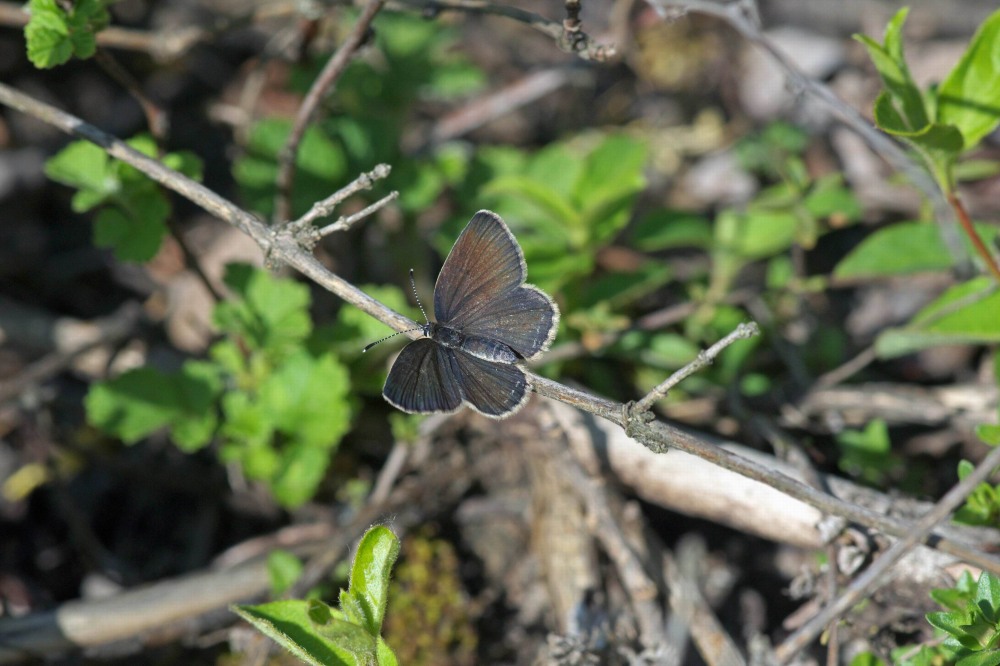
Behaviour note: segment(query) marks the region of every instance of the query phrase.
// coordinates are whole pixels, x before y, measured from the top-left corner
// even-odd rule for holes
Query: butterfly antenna
[[[366,352],[371,348],[400,334],[421,330],[425,330],[423,326],[415,328],[397,332],[369,344],[362,350],[362,353]],[[410,272],[410,276],[411,286],[417,303],[426,320],[429,325],[429,320],[417,294],[414,276],[414,271],[411,267]]]
[[[429,324],[429,319],[417,293],[414,276],[414,271],[411,267],[410,271],[410,275],[411,287],[416,301],[422,313],[425,318],[425,321]]]
[[[422,330],[423,327],[420,327],[397,332],[371,343],[364,347],[362,351],[363,353],[368,351],[371,348],[400,334],[412,332],[413,331]]]

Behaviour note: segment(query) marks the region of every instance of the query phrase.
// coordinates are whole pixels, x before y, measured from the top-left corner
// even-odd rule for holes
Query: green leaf
[[[869,278],[883,276],[903,275],[926,271],[946,270],[952,266],[953,261],[941,238],[939,229],[934,224],[918,222],[901,222],[878,230],[868,236],[843,259],[836,266],[832,275],[838,278]]]
[[[980,25],[970,45],[957,64],[938,88],[937,107],[937,122],[955,126],[961,132],[966,150],[973,148],[1000,123],[1000,11],[996,11]]]
[[[72,55],[82,58],[90,58],[96,50],[96,32],[108,26],[109,16],[101,0],[76,0],[68,14],[55,0],[31,0],[29,7],[31,18],[25,29],[28,57],[36,67],[49,68],[67,62]]]
[[[131,444],[165,426],[172,426],[177,444],[186,450],[201,448],[208,443],[217,423],[214,403],[221,390],[221,382],[197,364],[188,363],[178,374],[165,374],[150,368],[139,368],[125,373],[114,379],[92,385],[85,400],[88,421],[93,425]]]
[[[632,238],[634,246],[643,251],[651,252],[681,247],[708,248],[712,241],[712,233],[709,221],[703,216],[687,211],[667,209],[659,209],[646,214],[637,221],[632,230]]]
[[[116,192],[118,188],[118,180],[108,175],[108,165],[110,159],[103,149],[88,141],[76,141],[69,144],[46,162],[45,172],[48,177],[57,182],[79,189],[78,196],[88,193],[88,198],[79,201],[74,197],[73,208],[74,212],[83,212],[99,204],[108,196]]]
[[[345,367],[329,353],[316,359],[304,350],[299,350],[284,361],[262,384],[259,389],[260,403],[268,412],[279,430],[294,437],[307,446],[328,449],[336,446],[349,427],[351,414],[347,397],[350,386],[348,373]]]
[[[299,443],[293,443],[285,446],[279,455],[277,468],[269,482],[269,486],[280,504],[287,508],[297,508],[313,497],[324,477],[329,464],[331,453],[328,449]]]
[[[1000,341],[1000,320],[995,313],[1000,312],[1000,293],[988,278],[981,277],[951,288],[918,313],[907,327],[886,330],[876,339],[875,348],[880,358],[891,358],[934,346],[949,344],[994,344]]]
[[[921,92],[914,83],[906,64],[903,50],[902,31],[909,9],[905,7],[899,10],[887,26],[884,37],[884,46],[863,35],[854,35],[856,39],[866,46],[870,57],[894,102],[904,131],[916,131],[928,125],[929,121]]]
[[[1000,618],[1000,579],[993,575],[991,575],[987,572],[983,572],[980,576],[977,587],[975,600],[979,609],[983,614],[987,621],[995,624]]]
[[[722,211],[717,218],[715,233],[719,249],[724,250],[747,260],[761,259],[778,253],[790,247],[794,240],[798,219],[793,212],[782,210],[752,209],[742,213],[731,210]]]
[[[100,247],[111,247],[117,258],[123,261],[144,262],[154,258],[168,230],[162,220],[154,217],[142,217],[128,218],[117,206],[101,210],[97,215],[94,222],[93,242]]]
[[[973,654],[963,657],[956,662],[956,666],[996,666],[1000,665],[1000,650],[993,649],[981,652],[977,652]]]
[[[294,554],[286,550],[278,549],[269,553],[267,559],[267,569],[271,587],[271,595],[275,597],[279,596],[289,589],[298,579],[304,568],[302,561]]]
[[[995,446],[1000,445],[1000,425],[992,424],[982,424],[975,427],[975,431],[978,438],[985,443],[991,446]]]
[[[362,624],[372,636],[380,635],[388,598],[388,594],[391,571],[400,551],[400,544],[398,539],[388,527],[376,526],[368,530],[359,544],[352,568],[347,596],[361,616],[353,618]],[[344,609],[350,618],[352,612]]]
[[[247,605],[231,606],[231,610],[300,659],[313,666],[358,666],[359,662],[353,651],[342,646],[333,638],[329,638],[318,630],[308,612],[309,602],[294,600],[272,602],[254,606]],[[357,633],[347,629],[340,636],[350,635],[353,640]],[[337,637],[336,631],[331,627],[326,633]],[[342,620],[330,618],[330,622],[349,624]],[[374,639],[371,636],[371,654],[375,652]]]
[[[873,232],[839,262],[833,272],[834,277],[844,279],[883,277],[898,275],[907,275],[924,271],[941,271],[951,268],[953,261],[941,238],[941,234],[936,225],[925,222],[899,222]],[[1000,232],[994,225],[975,224],[976,231],[985,243],[989,244]]]
[[[308,311],[310,301],[309,288],[290,279],[276,279],[265,271],[253,268],[244,264],[228,264],[223,281],[242,298],[238,301],[227,301],[219,304],[213,313],[213,320],[221,330],[241,336],[251,349],[281,355],[300,345],[312,330],[312,324]]]

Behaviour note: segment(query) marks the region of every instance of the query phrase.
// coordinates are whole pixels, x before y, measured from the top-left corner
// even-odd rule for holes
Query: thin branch
[[[361,175],[350,183],[325,199],[313,205],[311,209],[293,223],[304,227],[312,225],[315,220],[325,217],[331,214],[337,205],[359,191],[371,189],[377,180],[385,179],[391,173],[391,167],[386,164],[378,164],[370,171]]]
[[[577,461],[568,454],[561,457],[562,465],[561,474],[571,483],[579,498],[586,507],[590,520],[594,522],[593,532],[617,570],[622,584],[634,609],[634,615],[639,626],[639,638],[644,647],[649,648],[666,645],[666,640],[663,609],[657,601],[658,591],[656,583],[645,570],[642,562],[633,550],[620,526],[620,521],[612,513],[604,484],[586,473]]]
[[[848,586],[844,593],[785,640],[776,650],[776,655],[780,663],[786,663],[817,637],[827,625],[840,617],[882,585],[888,581],[890,567],[925,539],[936,526],[947,519],[958,505],[981,483],[989,477],[1000,463],[1000,448],[993,448],[974,470],[946,493],[938,503],[912,526],[911,531],[897,541]]]
[[[559,48],[566,52],[575,54],[582,59],[603,62],[610,60],[617,55],[615,47],[598,43],[580,29],[578,21],[572,28],[567,27],[568,20],[564,22],[554,21],[533,12],[506,5],[495,4],[481,0],[398,0],[392,4],[412,9],[418,9],[426,16],[434,16],[442,12],[449,11],[501,16],[521,22],[551,37]],[[571,0],[566,5],[573,4]]]
[[[654,453],[664,453],[673,448],[690,454],[730,471],[760,482],[822,511],[900,538],[907,536],[913,528],[911,524],[840,499],[811,487],[782,473],[698,438],[681,429],[661,421],[645,422],[632,419],[624,405],[582,391],[529,372],[532,390],[542,396],[556,400],[603,418],[624,428],[631,437]],[[920,542],[979,567],[1000,574],[1000,559],[962,543],[937,534],[925,538]]]
[[[345,280],[332,273],[300,245],[294,235],[287,230],[274,230],[213,191],[135,150],[120,140],[73,116],[0,83],[0,103],[28,114],[65,132],[91,141],[100,146],[111,156],[133,166],[154,180],[186,197],[212,214],[242,231],[255,241],[271,260],[281,260],[335,295],[398,331],[411,329],[410,338],[420,337],[416,323],[367,295]],[[749,478],[763,482],[822,511],[873,527],[894,536],[904,537],[911,529],[910,525],[843,501],[815,490],[784,475],[713,445],[663,422],[650,423],[629,413],[626,406],[550,380],[528,371],[533,391],[543,396],[560,401],[606,419],[626,429],[629,435],[653,452],[660,453],[676,448]],[[934,534],[923,541],[966,562],[1000,574],[1000,560],[968,546]]]
[[[277,192],[275,206],[275,220],[280,223],[291,218],[291,194],[294,186],[295,164],[299,146],[306,129],[322,99],[331,91],[343,73],[355,53],[365,41],[370,25],[384,4],[386,0],[368,0],[356,23],[345,41],[326,64],[309,91],[298,111],[292,128],[278,159]]]
[[[669,390],[689,376],[714,362],[719,353],[738,340],[750,338],[760,333],[758,326],[755,322],[739,323],[736,329],[706,350],[700,351],[695,359],[674,373],[635,404],[632,411],[637,414],[648,411],[656,401],[666,396]]]
[[[357,222],[373,214],[399,197],[399,191],[393,191],[387,195],[366,207],[360,211],[349,216],[341,216],[337,221],[318,230],[315,233],[316,238],[321,238],[335,232],[346,231]]]

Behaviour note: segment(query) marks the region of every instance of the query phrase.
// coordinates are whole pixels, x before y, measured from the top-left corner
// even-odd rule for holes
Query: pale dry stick
[[[391,166],[383,163],[375,166],[371,171],[362,174],[353,181],[325,199],[314,204],[310,210],[293,223],[304,227],[312,224],[316,220],[330,215],[339,204],[357,192],[364,190],[370,190],[374,185],[376,181],[387,178],[391,171]]]
[[[699,352],[695,359],[674,373],[635,404],[633,408],[633,413],[647,412],[656,401],[666,396],[669,390],[691,375],[712,363],[719,353],[736,341],[749,338],[759,334],[759,329],[755,322],[741,323],[730,333],[707,349]]]
[[[625,429],[631,437],[654,453],[664,453],[673,448],[688,453],[725,469],[770,486],[821,511],[900,538],[910,533],[912,525],[822,492],[784,474],[706,442],[666,422],[633,418],[626,405],[592,395],[533,373],[528,373],[533,391],[545,397],[554,399],[605,419]],[[923,540],[925,544],[981,568],[1000,573],[1000,559],[962,543],[934,533]]]
[[[712,666],[745,666],[746,662],[733,641],[719,621],[701,592],[696,579],[684,575],[672,556],[668,553],[664,553],[663,560],[664,577],[670,590],[669,603],[672,610],[683,618],[691,637],[703,659]]]
[[[595,525],[593,532],[619,573],[622,584],[632,604],[639,631],[640,642],[648,649],[666,645],[666,639],[663,607],[657,602],[658,586],[644,569],[643,564],[630,545],[618,522],[612,514],[603,482],[588,475],[576,460],[564,453],[561,472],[572,485]]]
[[[900,172],[932,202],[935,216],[950,253],[957,263],[969,261],[964,243],[957,232],[958,226],[954,210],[949,206],[942,193],[926,170],[912,159],[898,144],[877,129],[855,109],[838,98],[828,86],[806,75],[764,34],[759,25],[756,0],[734,0],[730,2],[715,2],[711,0],[646,0],[663,16],[667,16],[670,8],[684,12],[691,11],[710,15],[722,19],[746,39],[765,51],[784,72],[788,82],[794,89],[803,91],[822,102],[844,124],[865,140],[870,147]]]
[[[971,473],[954,486],[923,516],[912,526],[911,531],[893,544],[847,587],[843,594],[817,614],[790,636],[776,649],[775,653],[780,663],[787,663],[818,636],[826,626],[838,619],[851,608],[862,601],[876,589],[886,582],[891,567],[918,544],[922,542],[939,523],[946,520],[952,513],[978,485],[986,480],[1000,464],[1000,448],[993,448]]]
[[[282,224],[291,217],[291,196],[294,185],[295,173],[295,164],[299,146],[306,129],[322,99],[330,92],[345,70],[356,52],[365,41],[370,25],[383,6],[386,0],[368,0],[346,40],[329,60],[309,90],[298,111],[287,140],[278,157],[277,191],[275,203],[275,221]]]
[[[213,191],[132,148],[122,141],[73,116],[0,83],[0,103],[28,114],[65,132],[88,140],[103,148],[109,155],[136,168],[157,182],[187,198],[207,211],[245,233],[258,244],[269,258],[281,260],[335,295],[398,331],[411,331],[406,334],[414,340],[422,336],[416,323],[369,296],[330,271],[302,247],[295,235],[287,230],[273,229]],[[606,419],[626,429],[635,440],[656,454],[677,448],[731,471],[769,485],[826,513],[837,515],[895,536],[904,536],[910,531],[910,525],[817,491],[787,476],[717,447],[664,422],[648,422],[649,412],[638,418],[632,415],[626,405],[595,396],[527,371],[534,392]],[[1000,559],[943,536],[933,535],[933,546],[971,564],[1000,574]]]

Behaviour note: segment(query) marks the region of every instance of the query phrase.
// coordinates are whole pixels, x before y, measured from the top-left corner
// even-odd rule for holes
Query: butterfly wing
[[[526,267],[522,250],[510,230],[499,216],[483,209],[475,214],[456,242],[445,262],[436,282],[434,297],[435,315],[440,323],[459,330],[466,336],[487,338],[506,344],[526,360],[536,356],[547,348],[555,334],[559,316],[558,309],[550,298],[535,286],[525,285]]]
[[[453,412],[461,406],[463,393],[459,385],[461,374],[453,352],[428,338],[423,338],[412,342],[403,348],[390,370],[383,389],[383,395],[389,403],[406,412],[415,413],[434,413]]]
[[[459,382],[464,399],[473,409],[486,416],[493,418],[503,418],[515,412],[523,406],[527,400],[529,383],[524,371],[516,365],[489,362],[458,350],[444,349],[453,356],[460,376]]]

